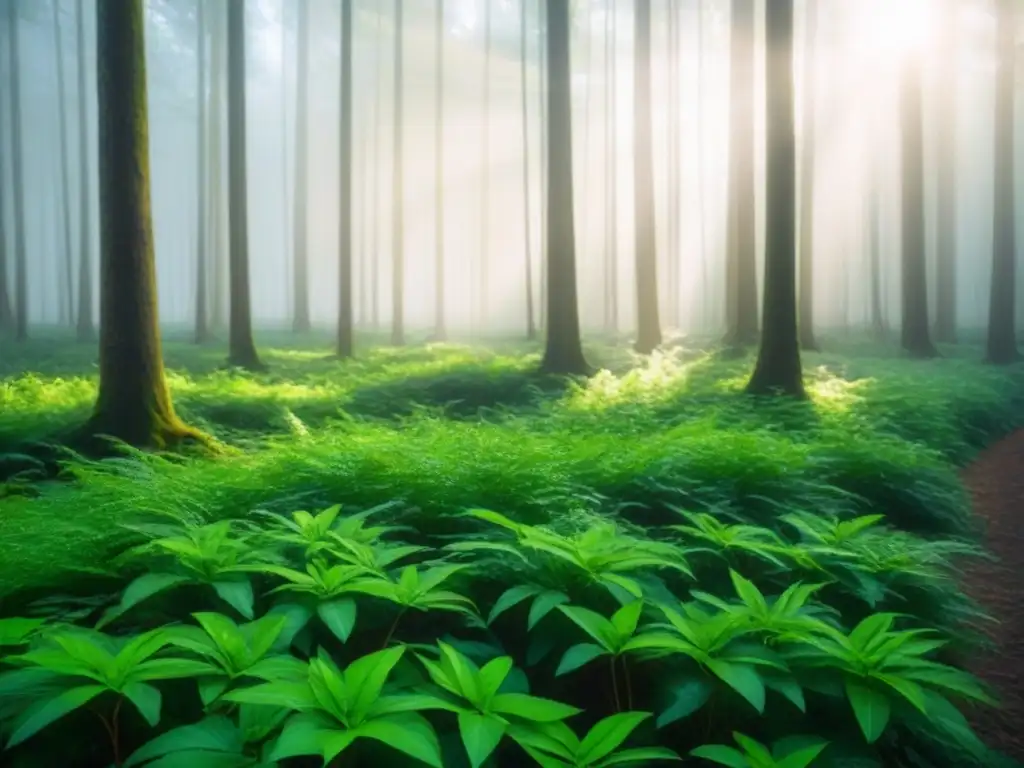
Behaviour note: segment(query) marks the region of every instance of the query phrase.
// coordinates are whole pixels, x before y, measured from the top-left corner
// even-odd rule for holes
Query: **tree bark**
[[[928,309],[923,176],[922,76],[921,63],[915,60],[907,63],[904,75],[902,102],[902,320],[901,338],[903,350],[915,358],[931,358],[938,354],[930,339]]]
[[[780,394],[800,398],[807,397],[803,386],[797,318],[796,273],[796,166],[793,73],[794,0],[772,0],[766,12],[767,63],[766,74],[768,92],[766,121],[767,143],[765,289],[761,341],[757,362],[746,392],[757,395]]]
[[[229,208],[230,232],[229,264],[230,270],[229,365],[259,371],[264,368],[256,350],[252,335],[248,240],[246,102],[245,0],[227,0],[228,54]]]
[[[755,89],[754,85],[755,13],[753,0],[732,0],[733,16],[731,27],[731,97],[729,172],[729,202],[726,255],[727,261],[726,278],[727,344],[744,345],[756,343],[758,334],[758,302],[756,268],[756,238],[754,156]]]
[[[225,300],[228,294],[228,258],[225,252],[225,217],[223,151],[224,87],[226,62],[225,41],[225,3],[221,0],[213,5],[211,32],[211,77],[209,161],[210,191],[210,207],[211,215],[209,265],[211,304],[210,322],[213,328],[222,329],[227,322]]]
[[[76,14],[78,108],[79,204],[79,256],[78,293],[76,335],[80,342],[91,341],[94,337],[93,317],[94,313],[92,251],[90,166],[89,161],[90,145],[88,135],[89,116],[86,73],[88,68],[84,24],[85,11],[82,4],[78,4]]]
[[[208,182],[206,154],[207,150],[206,39],[205,0],[197,0],[197,88],[198,110],[197,133],[197,201],[196,277],[196,294],[194,338],[196,344],[206,343],[209,339],[208,306],[208,276],[207,251],[208,245],[206,216],[207,208],[206,190]]]
[[[337,332],[337,353],[340,358],[348,358],[354,354],[354,321],[352,267],[352,166],[353,126],[352,111],[353,37],[352,0],[343,0],[341,8],[341,41],[339,181],[339,312]]]
[[[546,0],[546,30],[548,54],[547,89],[548,112],[546,129],[551,150],[547,168],[547,253],[549,285],[546,298],[548,322],[545,349],[540,370],[547,373],[570,375],[586,375],[590,370],[583,354],[577,300],[575,249],[572,148],[570,27],[569,0]]]
[[[383,69],[383,57],[384,51],[381,36],[382,21],[378,14],[375,22],[374,47],[375,59],[374,86],[375,90],[372,123],[373,123],[373,148],[372,195],[373,205],[371,251],[371,276],[370,283],[371,305],[371,327],[376,331],[380,325],[380,255],[379,251],[380,215],[380,184],[381,146],[380,115],[384,90],[381,86],[381,77]]]
[[[392,255],[392,317],[391,344],[398,347],[404,344],[404,165],[403,32],[403,0],[394,0],[395,25],[394,46],[393,117],[393,167],[392,200],[393,222]]]
[[[680,54],[679,7],[674,3],[667,3],[668,69],[667,81],[669,92],[667,100],[669,129],[667,155],[669,164],[667,170],[668,195],[667,238],[668,250],[667,259],[668,271],[667,290],[668,302],[666,307],[667,321],[670,327],[678,327],[680,323],[681,243],[680,212],[681,202],[681,160],[679,74],[680,70]]]
[[[528,33],[527,0],[520,0],[520,69],[523,159],[524,231],[524,264],[526,323],[527,340],[536,340],[537,332],[535,321],[532,264],[532,224],[530,168],[529,117],[528,105],[529,101],[527,70],[527,50]]]
[[[311,329],[309,294],[308,229],[308,165],[309,161],[308,138],[308,105],[310,0],[299,0],[297,7],[298,12],[296,58],[297,77],[296,114],[294,203],[293,262],[293,331],[297,333],[308,333]]]
[[[447,337],[445,283],[446,272],[445,257],[444,151],[445,122],[444,105],[445,15],[446,5],[445,0],[437,0],[435,24],[436,48],[435,70],[436,74],[435,115],[435,249],[436,256],[435,275],[435,320],[434,339],[442,342]]]
[[[6,225],[6,206],[4,196],[6,188],[4,181],[6,177],[5,161],[8,155],[7,143],[4,117],[0,113],[0,332],[6,332],[14,327],[14,310],[11,303],[8,282],[8,245]],[[5,55],[5,39],[4,35],[0,34],[0,55]],[[2,93],[0,93],[0,106],[3,112],[9,112]],[[0,26],[0,33],[7,24],[6,16]]]
[[[957,161],[957,111],[956,84],[957,6],[951,2],[941,3],[942,36],[940,70],[938,89],[939,113],[936,128],[938,135],[937,195],[938,201],[937,226],[936,312],[934,330],[936,342],[956,343],[957,309],[956,303],[957,257],[956,165]]]
[[[816,131],[816,66],[818,18],[818,6],[816,2],[806,3],[806,30],[803,73],[803,132],[800,195],[800,226],[799,323],[800,343],[803,350],[817,350],[818,346],[814,329],[814,214]]]
[[[636,292],[638,329],[635,347],[639,354],[649,354],[662,343],[658,304],[656,237],[656,219],[654,202],[653,137],[651,94],[651,0],[635,0],[635,50],[634,73],[635,101],[634,109],[635,247]]]
[[[1014,132],[1016,55],[1015,44],[1016,15],[1013,8],[1014,0],[1001,0],[998,4],[998,66],[994,141],[995,145],[995,186],[993,228],[993,254],[989,320],[986,351],[988,362],[995,364],[1009,364],[1019,359],[1015,329],[1016,311],[1015,305],[1016,281],[1015,185],[1014,176],[1016,157]]]
[[[540,121],[540,153],[541,175],[545,181],[541,186],[540,229],[545,234],[542,239],[539,282],[540,302],[539,328],[546,329],[548,322],[547,312],[549,304],[548,270],[550,262],[547,250],[548,215],[550,191],[546,181],[549,175],[550,155],[549,138],[550,134],[548,126],[549,121],[548,106],[550,96],[547,91],[550,80],[547,21],[548,16],[545,10],[545,0],[537,0],[538,8],[538,64],[540,86],[538,90]]]
[[[619,296],[618,271],[619,260],[618,255],[619,222],[618,209],[618,68],[618,6],[611,5],[606,32],[609,36],[610,55],[608,76],[609,80],[606,109],[609,134],[607,140],[608,164],[606,182],[608,187],[606,202],[608,252],[606,265],[608,285],[608,331],[617,335],[619,318],[618,303]]]
[[[58,106],[58,121],[60,149],[61,203],[61,231],[63,254],[63,290],[65,301],[60,314],[71,326],[74,322],[74,271],[71,242],[69,167],[67,125],[67,97],[65,81],[64,44],[60,21],[60,5],[58,0],[54,0],[52,7],[56,58]]]
[[[13,231],[15,282],[15,315],[14,322],[15,340],[20,342],[28,339],[29,316],[28,311],[28,268],[25,235],[26,224],[24,198],[24,173],[23,169],[24,145],[22,138],[22,116],[19,38],[19,0],[7,0],[6,4],[9,41],[8,50],[9,60],[11,141],[13,200]]]
[[[142,0],[97,0],[97,62],[99,115],[101,260],[101,311],[99,364],[99,391],[93,414],[83,430],[83,437],[110,436],[137,447],[162,449],[199,435],[176,417],[164,374],[158,320],[156,277],[150,207],[147,96],[144,44],[144,16]]]

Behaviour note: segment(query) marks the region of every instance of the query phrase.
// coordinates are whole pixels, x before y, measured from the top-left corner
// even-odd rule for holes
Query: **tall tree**
[[[309,292],[308,229],[308,103],[310,11],[309,0],[299,0],[297,7],[298,12],[296,58],[297,85],[296,106],[295,167],[293,254],[293,330],[298,333],[307,333],[311,328]]]
[[[527,339],[533,341],[537,334],[535,319],[532,266],[532,224],[530,168],[529,119],[529,99],[527,74],[528,34],[527,0],[520,0],[520,74],[523,156],[524,236],[524,266]]]
[[[90,165],[89,118],[87,80],[87,57],[84,25],[85,11],[83,4],[78,3],[76,13],[78,112],[79,201],[78,293],[76,329],[78,341],[90,341],[94,335],[93,318],[94,312],[92,250]]]
[[[481,181],[479,262],[480,266],[478,296],[478,316],[481,332],[487,326],[489,282],[490,209],[490,154],[491,90],[490,86],[491,74],[492,42],[491,15],[492,3],[484,2],[483,7],[484,58],[482,90],[483,116],[480,127],[481,133]]]
[[[12,224],[13,230],[15,279],[15,299],[16,305],[14,323],[16,341],[25,341],[28,337],[28,267],[25,234],[24,173],[23,169],[24,145],[22,138],[22,109],[20,63],[19,0],[6,0],[6,18],[8,30],[9,78],[11,139],[13,214]]]
[[[442,342],[447,336],[445,316],[446,312],[445,301],[445,214],[444,191],[444,135],[445,117],[444,112],[445,42],[446,26],[445,17],[446,5],[445,0],[437,0],[435,23],[436,49],[435,70],[436,77],[435,94],[435,249],[436,256],[435,277],[435,321],[434,338]]]
[[[993,241],[993,253],[989,321],[986,351],[988,361],[995,364],[1008,364],[1019,359],[1015,329],[1016,257],[1016,199],[1014,173],[1016,166],[1016,154],[1014,133],[1016,52],[1015,47],[1016,20],[1015,0],[999,0],[997,7],[998,29],[998,64],[994,142],[995,146]]]
[[[53,0],[52,7],[54,42],[56,57],[57,85],[61,191],[61,247],[63,254],[63,275],[62,288],[65,300],[61,308],[61,316],[66,319],[69,325],[74,323],[74,270],[72,257],[71,236],[69,162],[67,127],[67,97],[65,81],[64,42],[60,20],[60,0]]]
[[[254,344],[252,332],[248,242],[246,93],[245,0],[229,0],[227,4],[227,52],[229,167],[229,221],[230,230],[229,265],[230,269],[229,364],[254,371],[263,368]]]
[[[352,172],[353,124],[352,113],[353,35],[352,0],[343,0],[341,8],[341,43],[339,161],[339,310],[336,350],[340,358],[352,357],[354,350],[354,325],[352,253],[353,249],[352,222]]]
[[[793,66],[794,0],[772,0],[766,11],[767,58],[766,63],[767,100],[766,129],[767,139],[765,288],[760,348],[754,371],[746,391],[755,395],[780,394],[801,398],[806,396],[803,385],[798,332],[796,282],[796,165]]]
[[[209,140],[210,209],[211,217],[209,238],[211,245],[208,255],[210,280],[211,307],[210,320],[213,328],[222,329],[225,324],[227,312],[225,302],[228,292],[228,258],[225,251],[225,218],[223,146],[223,135],[225,104],[224,90],[227,58],[225,48],[226,37],[225,22],[226,3],[218,1],[212,5],[211,25],[211,82]]]
[[[882,340],[888,335],[884,313],[884,304],[882,296],[882,274],[880,197],[877,187],[877,169],[873,169],[873,175],[870,191],[868,225],[870,229],[868,237],[869,247],[870,315],[872,332],[876,340]]]
[[[617,5],[609,3],[605,31],[606,84],[605,99],[605,187],[606,237],[605,270],[606,306],[605,327],[607,332],[615,334],[618,330],[618,300],[619,296],[618,275],[618,73],[618,49],[617,45],[618,19]]]
[[[150,208],[148,126],[143,0],[97,0],[97,66],[99,117],[101,262],[101,314],[99,356],[99,389],[94,411],[84,429],[84,436],[106,435],[138,447],[164,448],[199,435],[176,416],[164,374],[158,318],[155,262]]]
[[[903,78],[902,111],[902,169],[902,320],[901,339],[903,349],[913,357],[928,358],[936,356],[937,352],[930,338],[928,311],[923,168],[922,62],[915,56],[906,62]]]
[[[666,218],[667,234],[667,298],[666,313],[670,327],[678,327],[680,318],[681,246],[680,217],[681,201],[681,173],[680,98],[679,87],[680,65],[680,49],[679,8],[676,3],[668,3],[666,7],[667,13],[667,45],[668,125],[667,158],[668,214]]]
[[[382,14],[377,14],[375,21],[374,46],[375,66],[373,81],[374,85],[374,94],[372,122],[373,128],[373,151],[372,190],[373,212],[372,220],[370,293],[371,297],[371,325],[374,330],[378,330],[380,323],[380,264],[379,241],[380,227],[379,222],[381,206],[380,201],[380,174],[381,152],[380,117],[384,90],[381,86],[384,56],[384,47],[382,43]]]
[[[636,351],[642,354],[650,354],[661,343],[658,298],[653,159],[653,129],[651,95],[651,0],[636,0],[635,7],[634,113],[635,223],[635,258],[637,313],[638,325]]]
[[[11,304],[8,283],[8,245],[6,227],[6,214],[5,193],[6,176],[5,161],[8,156],[4,113],[7,112],[2,93],[0,93],[0,124],[0,332],[5,332],[12,328],[14,323],[14,311]],[[0,22],[0,58],[5,53],[4,49],[6,45],[4,33],[8,20],[4,17]]]
[[[810,2],[806,4],[804,56],[802,75],[803,101],[803,131],[800,189],[799,285],[799,326],[801,347],[805,350],[818,350],[814,327],[814,211],[816,131],[816,95],[818,8],[818,2]]]
[[[540,228],[544,235],[541,239],[541,253],[539,282],[540,302],[539,326],[542,330],[547,327],[548,320],[547,316],[549,288],[548,283],[548,269],[549,265],[547,232],[548,228],[547,218],[549,209],[549,197],[550,191],[546,182],[549,172],[550,159],[548,102],[550,97],[548,92],[549,74],[549,61],[547,19],[545,8],[545,0],[537,0],[538,8],[538,68],[540,72],[538,93],[540,120],[540,158],[541,176],[545,181],[541,185]]]
[[[758,300],[756,270],[755,194],[754,163],[755,90],[754,86],[755,14],[754,0],[732,0],[730,99],[729,200],[726,255],[727,260],[726,287],[727,343],[739,345],[756,343],[758,332]]]
[[[540,369],[546,373],[584,375],[590,370],[583,354],[578,309],[576,276],[572,152],[570,25],[570,0],[546,0],[546,31],[548,55],[547,80],[548,111],[546,124],[550,153],[546,171],[547,205],[546,258],[548,262],[548,273],[546,345]]]
[[[392,246],[392,318],[391,341],[396,347],[404,344],[404,203],[404,146],[403,41],[404,35],[403,0],[394,0],[395,32],[394,38],[393,109],[393,160],[392,201],[393,223]]]
[[[197,345],[209,341],[208,302],[208,271],[207,256],[208,242],[206,217],[207,213],[207,204],[206,193],[208,183],[206,153],[207,148],[206,71],[206,39],[205,0],[196,0],[197,22],[197,98],[198,102],[197,139],[197,215],[196,268],[196,297],[194,338]]]
[[[957,256],[956,166],[957,158],[957,82],[956,56],[958,11],[955,3],[948,0],[940,4],[940,14],[942,29],[938,75],[938,118],[935,122],[938,147],[937,187],[936,292],[934,333],[936,341],[943,343],[956,343],[957,310],[956,304]]]

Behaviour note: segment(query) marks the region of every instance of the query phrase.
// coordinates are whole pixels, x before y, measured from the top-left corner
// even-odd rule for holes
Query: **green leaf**
[[[787,699],[798,709],[802,712],[806,712],[806,703],[802,687],[795,679],[787,675],[778,674],[769,670],[760,672],[766,687],[779,693]]]
[[[170,753],[191,750],[198,750],[214,752],[241,752],[243,745],[235,725],[226,716],[217,715],[206,718],[198,723],[179,727],[160,735],[148,742],[133,753],[124,763],[124,768],[131,768],[139,764]]]
[[[486,623],[491,624],[502,614],[527,599],[541,592],[541,588],[531,585],[522,585],[512,587],[504,592],[497,600],[491,610]]]
[[[755,668],[748,665],[729,662],[717,659],[709,659],[706,666],[720,679],[732,688],[751,704],[760,714],[764,712],[766,694],[764,682]]]
[[[607,756],[619,747],[638,726],[642,722],[650,717],[651,713],[639,712],[624,712],[607,717],[596,723],[582,741],[578,755],[578,761],[584,764],[591,764]]]
[[[690,755],[731,768],[750,768],[750,765],[742,753],[734,748],[722,745],[705,745],[691,750]]]
[[[109,609],[97,623],[96,628],[101,629],[124,614],[137,604],[159,593],[181,584],[191,581],[189,577],[179,574],[157,573],[145,573],[131,582],[122,594],[119,604]]]
[[[198,750],[190,750],[167,754],[148,764],[146,768],[271,768],[265,764],[259,763],[243,754],[236,754]]]
[[[324,736],[326,724],[320,717],[306,714],[298,714],[289,718],[267,752],[266,759],[275,762],[295,757],[313,755],[322,755],[326,747]],[[337,748],[334,754],[338,754],[357,737],[350,731],[340,731],[330,734],[334,741],[348,739],[332,746]]]
[[[609,620],[597,613],[588,609],[576,606],[560,605],[559,610],[595,640],[610,653],[615,654],[620,646],[618,634],[613,624]]]
[[[612,766],[628,764],[637,764],[646,766],[650,761],[665,760],[677,761],[682,760],[678,754],[667,748],[654,747],[627,749],[609,756],[595,764],[595,768],[608,768]]]
[[[530,632],[536,625],[540,621],[556,607],[569,602],[569,598],[565,593],[554,591],[544,591],[535,598],[531,606],[528,616],[527,628]]]
[[[887,697],[867,686],[848,678],[846,682],[846,692],[862,732],[868,743],[874,743],[884,731],[889,720],[890,714],[890,703]]]
[[[26,641],[30,634],[36,630],[44,623],[44,619],[16,618],[0,619],[0,646],[14,646],[19,645]]]
[[[825,749],[828,745],[827,741],[816,744],[812,744],[795,750],[788,753],[783,757],[777,758],[777,768],[808,768],[811,764]]]
[[[429,722],[418,714],[409,713],[401,715],[395,715],[366,722],[359,729],[360,735],[377,740],[392,748],[400,751],[436,768],[444,768],[440,745],[437,736]]]
[[[614,597],[624,603],[628,602],[632,597],[638,600],[643,597],[643,590],[639,583],[634,579],[613,573],[604,573],[600,575],[599,579]]]
[[[237,610],[245,619],[252,620],[254,615],[253,610],[254,596],[251,582],[246,579],[219,581],[211,584],[220,598]]]
[[[483,708],[484,702],[478,682],[479,671],[475,667],[472,662],[449,645],[439,640],[438,645],[444,658],[456,681],[461,695],[479,709]]]
[[[318,703],[308,683],[288,682],[282,681],[262,684],[229,692],[223,695],[225,700],[248,704],[278,706],[298,711],[312,710],[318,708]]]
[[[463,712],[458,714],[458,721],[461,737],[471,764],[472,768],[479,768],[493,752],[500,742],[505,732],[506,724],[494,717],[473,712]]]
[[[730,575],[732,582],[737,594],[744,603],[749,607],[763,613],[768,613],[768,607],[765,598],[753,583],[734,571],[730,569]]]
[[[656,727],[661,728],[682,719],[699,710],[710,699],[713,689],[710,683],[702,679],[689,680],[674,688],[672,692],[674,699],[673,703],[658,716],[656,722]]]
[[[513,664],[513,659],[507,655],[490,660],[480,670],[478,677],[480,683],[481,695],[488,701],[496,694],[511,672]]]
[[[197,682],[200,699],[205,708],[207,707],[219,697],[223,694],[230,684],[230,679],[226,677],[213,677],[211,678],[200,678]]]
[[[331,632],[344,643],[348,640],[355,625],[357,614],[356,604],[354,600],[346,598],[320,603],[317,607],[317,614]]]
[[[57,720],[86,704],[97,696],[109,690],[106,686],[94,685],[86,685],[65,690],[56,696],[38,703],[27,711],[16,724],[7,743],[7,749],[16,746]]]
[[[159,658],[149,660],[138,665],[129,675],[129,681],[146,681],[176,679],[195,677],[213,674],[222,674],[218,668],[206,662],[196,660],[168,658]]]
[[[396,646],[362,657],[351,663],[344,672],[345,682],[351,697],[351,710],[356,716],[365,714],[379,697],[386,681],[392,670],[401,658],[405,650],[405,646]]]
[[[608,654],[607,650],[593,643],[582,643],[570,647],[562,657],[555,674],[559,676],[576,670],[597,658]]]
[[[544,723],[559,721],[579,713],[583,710],[549,699],[514,693],[503,693],[495,696],[491,703],[491,710],[498,714],[514,716],[533,722]]]
[[[627,639],[635,633],[637,626],[644,604],[642,600],[637,600],[621,607],[611,618],[611,622],[620,639],[623,640]]]
[[[135,682],[127,685],[123,688],[122,692],[133,704],[150,726],[154,727],[159,723],[162,699],[160,691],[153,686],[145,683]]]
[[[286,602],[275,604],[266,614],[276,616],[280,615],[285,617],[285,624],[275,642],[275,650],[284,651],[289,647],[295,637],[307,624],[311,616],[311,612],[306,606],[296,603],[289,603]]]

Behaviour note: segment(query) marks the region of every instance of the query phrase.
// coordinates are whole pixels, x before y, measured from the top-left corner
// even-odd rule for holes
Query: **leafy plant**
[[[828,746],[826,742],[813,739],[783,739],[776,743],[771,749],[741,733],[734,732],[733,736],[740,749],[723,745],[705,745],[692,750],[690,754],[708,761],[731,768],[808,768]]]

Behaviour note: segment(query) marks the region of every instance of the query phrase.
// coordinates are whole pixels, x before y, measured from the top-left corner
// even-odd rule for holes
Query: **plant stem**
[[[621,658],[626,690],[627,709],[632,711],[633,705],[633,698],[631,677],[626,657],[622,656]]]
[[[398,625],[405,611],[404,606],[396,616],[383,642],[382,649],[386,649],[387,648]]]
[[[617,657],[611,656],[609,665],[610,669],[614,703],[616,712],[621,712],[622,710],[619,693],[615,662]]]
[[[114,707],[111,717],[111,726],[110,730],[112,742],[114,759],[114,765],[118,768],[122,765],[120,754],[119,735],[119,712],[123,701],[123,697],[119,697]]]

